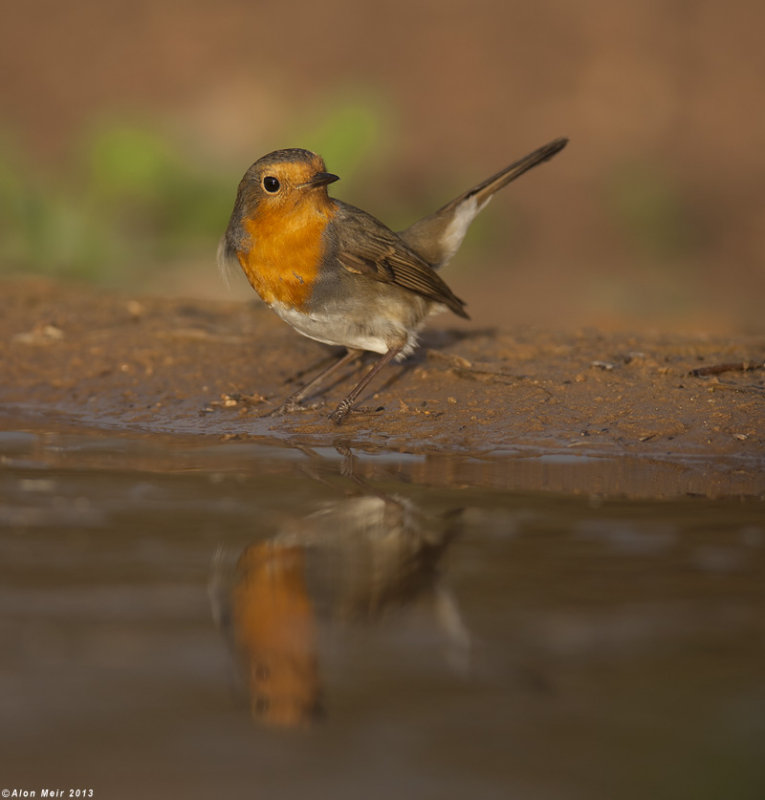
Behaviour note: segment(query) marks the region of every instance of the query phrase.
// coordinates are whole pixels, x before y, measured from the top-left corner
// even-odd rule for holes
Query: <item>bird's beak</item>
[[[311,188],[325,186],[339,180],[339,176],[326,172],[318,172],[313,175],[311,179],[303,185]]]

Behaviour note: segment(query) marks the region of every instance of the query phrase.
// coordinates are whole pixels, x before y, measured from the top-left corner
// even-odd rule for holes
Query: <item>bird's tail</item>
[[[482,210],[497,191],[539,164],[550,159],[568,144],[568,138],[558,138],[537,149],[481,182],[443,206],[434,213],[420,220],[399,234],[404,241],[435,268],[442,266],[455,254],[475,216]]]

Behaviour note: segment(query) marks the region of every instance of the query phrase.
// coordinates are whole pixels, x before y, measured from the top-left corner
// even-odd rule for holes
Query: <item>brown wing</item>
[[[455,295],[429,264],[406,245],[399,236],[369,214],[336,200],[338,210],[332,227],[336,245],[335,256],[342,267],[350,272],[360,274],[381,282],[394,284],[445,305],[459,316],[468,317],[464,309],[465,303]]]

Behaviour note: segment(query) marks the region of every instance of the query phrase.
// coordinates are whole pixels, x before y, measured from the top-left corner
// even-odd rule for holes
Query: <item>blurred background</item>
[[[7,6],[0,38],[0,274],[40,274],[122,287],[130,291],[250,299],[253,294],[238,275],[226,286],[215,266],[215,249],[230,212],[238,181],[251,162],[272,149],[297,145],[318,151],[342,178],[332,194],[370,211],[395,228],[407,225],[507,163],[559,135],[571,137],[568,149],[500,194],[476,222],[461,252],[443,273],[458,295],[466,299],[475,325],[514,324],[730,332],[762,327],[765,290],[765,55],[765,7],[754,0],[641,0],[637,2],[542,0],[453,0],[449,3],[402,0],[373,4],[334,0],[274,4],[245,0],[97,0],[67,3],[32,0]]]

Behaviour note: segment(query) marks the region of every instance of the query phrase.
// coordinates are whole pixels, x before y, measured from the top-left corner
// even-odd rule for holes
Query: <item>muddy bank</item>
[[[652,463],[659,466],[653,494],[660,494],[666,470],[684,475],[672,491],[711,494],[761,494],[765,489],[765,369],[765,334],[743,334],[734,338],[647,334],[606,334],[593,330],[558,332],[530,329],[452,329],[447,315],[437,318],[422,337],[422,348],[404,364],[389,368],[361,401],[362,408],[338,427],[325,418],[359,373],[352,367],[311,409],[281,417],[267,416],[296,386],[294,375],[318,365],[330,349],[301,337],[261,306],[120,295],[81,287],[34,281],[5,281],[0,299],[0,357],[3,367],[0,404],[5,429],[54,424],[86,429],[268,441],[292,446],[335,447],[425,455],[458,481],[460,469],[442,465],[452,455],[477,459],[485,466],[524,457],[526,466],[515,470],[525,489],[548,488],[545,475],[568,461],[592,461],[607,481],[607,491],[629,491],[630,479],[618,465]]]

